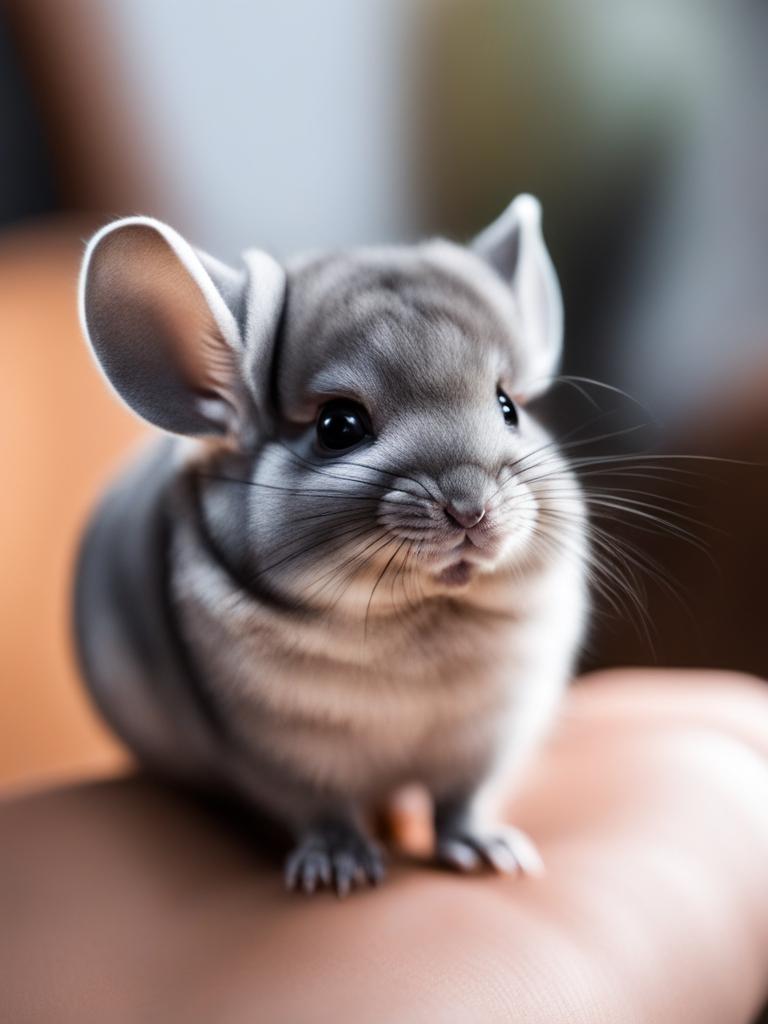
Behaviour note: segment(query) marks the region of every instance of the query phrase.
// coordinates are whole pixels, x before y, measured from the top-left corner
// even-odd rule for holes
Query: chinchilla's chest
[[[222,579],[198,563],[177,569],[172,589],[180,628],[208,691],[228,721],[246,742],[268,750],[282,763],[301,758],[301,767],[327,779],[364,779],[384,773],[407,776],[418,772],[418,764],[464,755],[475,757],[487,744],[509,698],[511,659],[494,658],[478,637],[457,643],[455,629],[442,638],[434,627],[426,637],[417,629],[397,629],[381,637],[339,630],[331,623],[305,623],[282,617],[242,599],[226,587]]]
[[[417,777],[431,782],[483,771],[494,750],[524,728],[538,704],[549,707],[565,679],[567,658],[551,658],[557,644],[540,623],[430,614],[364,630],[363,624],[290,616],[241,592],[215,564],[195,556],[181,544],[174,553],[171,590],[180,629],[208,692],[239,739],[274,762],[334,788],[357,787],[362,795]]]
[[[399,734],[440,712],[464,717],[492,696],[499,662],[490,649],[495,645],[500,656],[504,650],[507,675],[512,663],[510,643],[492,644],[475,630],[457,631],[455,626],[420,628],[419,622],[391,624],[384,628],[294,616],[287,616],[229,590],[206,566],[187,566],[177,571],[173,587],[175,610],[186,643],[205,676],[206,687],[219,700],[245,710],[249,704],[260,713],[365,728],[367,723],[380,730],[389,723],[397,723]]]

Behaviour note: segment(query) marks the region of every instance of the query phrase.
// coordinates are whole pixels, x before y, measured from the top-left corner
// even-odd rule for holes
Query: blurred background
[[[666,509],[683,500],[701,525],[687,523],[706,553],[667,532],[631,537],[662,574],[644,574],[648,629],[600,605],[584,664],[647,663],[732,667],[768,675],[764,581],[768,574],[767,514],[768,400],[768,6],[758,0],[547,0],[140,0],[0,0],[0,331],[6,395],[1,407],[5,488],[1,511],[0,784],[111,770],[124,756],[98,723],[80,691],[69,643],[69,578],[79,530],[100,486],[144,431],[107,393],[80,340],[75,307],[76,270],[87,234],[111,217],[142,212],[169,221],[196,244],[231,262],[246,245],[258,245],[282,257],[299,249],[412,239],[435,233],[468,239],[523,189],[542,198],[547,238],[563,284],[567,321],[565,372],[608,382],[638,399],[616,413],[653,422],[634,449],[724,457],[750,463],[699,463],[696,478],[660,473],[654,491]],[[550,415],[578,415],[557,389],[550,398]]]

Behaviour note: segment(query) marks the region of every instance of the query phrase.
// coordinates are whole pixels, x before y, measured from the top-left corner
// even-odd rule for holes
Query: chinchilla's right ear
[[[80,278],[80,311],[82,326],[97,360],[118,395],[140,416],[164,430],[184,435],[229,435],[244,438],[263,409],[274,341],[284,299],[285,273],[268,254],[255,250],[244,253],[245,269],[237,271],[192,248],[178,233],[163,223],[147,217],[131,217],[109,224],[95,235],[87,247]]]
[[[516,197],[502,214],[473,241],[472,248],[483,259],[494,268],[509,287],[516,310],[523,343],[521,363],[519,369],[521,394],[517,397],[533,398],[547,388],[559,362],[563,343],[563,304],[559,282],[542,234],[540,202],[528,193]]]

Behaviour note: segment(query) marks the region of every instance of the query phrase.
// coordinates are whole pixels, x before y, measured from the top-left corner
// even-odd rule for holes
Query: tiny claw
[[[476,870],[479,865],[479,857],[475,850],[465,840],[458,839],[448,839],[441,841],[438,847],[438,856],[440,860],[459,871],[470,872]]]
[[[351,890],[351,882],[348,876],[338,875],[337,874],[335,882],[335,888],[336,894],[339,899],[343,899],[347,897]]]
[[[534,876],[541,875],[544,870],[543,861],[534,844],[526,834],[517,829],[506,826],[501,826],[485,834],[464,830],[457,834],[444,835],[438,839],[437,856],[439,860],[463,871],[475,871],[482,863],[502,874],[524,874]]]
[[[501,874],[516,874],[519,870],[519,865],[517,859],[514,854],[504,842],[500,841],[491,841],[485,846],[481,852],[483,859],[489,867]]]

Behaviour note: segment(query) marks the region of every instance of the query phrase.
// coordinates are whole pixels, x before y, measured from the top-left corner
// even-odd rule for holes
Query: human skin
[[[284,893],[278,876],[250,841],[202,807],[145,779],[131,776],[10,798],[0,809],[0,893],[4,1015],[15,1022],[128,1020],[247,1021],[255,1019],[300,1022],[465,1021],[578,1022],[749,1024],[768,993],[768,814],[768,690],[748,677],[718,673],[615,670],[578,681],[567,699],[559,728],[515,800],[515,819],[538,840],[548,871],[543,878],[464,877],[426,868],[413,858],[394,857],[389,886],[340,901],[329,894],[309,902]],[[406,815],[399,832],[418,837],[424,823]]]

